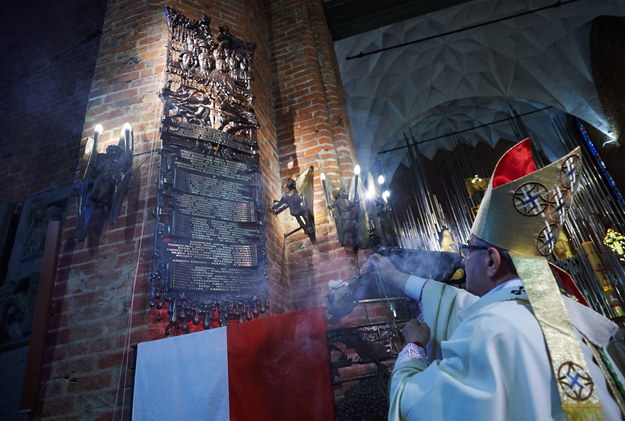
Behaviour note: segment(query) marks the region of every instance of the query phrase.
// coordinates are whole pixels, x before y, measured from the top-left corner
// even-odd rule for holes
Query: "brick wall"
[[[109,1],[104,21],[103,34],[88,105],[81,143],[83,149],[97,122],[106,128],[101,138],[103,147],[116,140],[117,133],[126,120],[133,124],[135,137],[135,162],[128,192],[117,222],[111,226],[98,226],[96,216],[84,242],[76,241],[75,210],[70,208],[63,235],[63,246],[54,297],[44,378],[53,380],[42,390],[41,417],[52,419],[127,419],[129,414],[132,378],[127,362],[133,357],[130,345],[149,339],[163,338],[165,331],[165,317],[148,306],[149,285],[154,225],[151,213],[155,206],[155,183],[158,167],[160,142],[158,132],[162,105],[155,92],[162,86],[167,40],[167,31],[162,9],[165,2],[131,1]],[[259,112],[261,153],[271,159],[263,159],[263,170],[269,180],[275,171],[271,164],[273,137],[273,116],[268,69],[266,42],[262,25],[254,26],[251,22],[265,22],[260,15],[262,9],[256,2],[221,2],[169,3],[191,17],[207,14],[213,18],[214,25],[227,24],[236,36],[261,45],[254,60],[255,88]]]
[[[330,36],[326,27],[321,0],[198,0],[160,1],[153,0],[65,1],[62,8],[28,0],[3,7],[6,18],[0,37],[3,54],[0,111],[0,170],[3,181],[3,201],[19,202],[34,193],[71,185],[79,159],[96,123],[104,124],[103,147],[115,140],[124,121],[134,125],[136,146],[132,179],[117,222],[108,227],[96,213],[85,241],[76,240],[74,203],[68,209],[50,320],[39,411],[34,419],[69,420],[128,419],[132,389],[132,345],[142,341],[162,338],[166,333],[166,312],[148,307],[154,223],[151,213],[154,209],[160,145],[158,129],[163,106],[155,93],[162,85],[168,32],[161,8],[167,3],[190,17],[211,16],[213,28],[226,24],[234,35],[257,44],[253,67],[263,190],[272,314],[326,304],[327,281],[356,275],[364,255],[339,246],[333,222],[325,206],[319,175],[322,170],[337,186],[348,183],[355,161],[343,95]],[[269,212],[273,200],[282,196],[287,181],[312,165],[315,170],[315,214],[318,242],[313,246],[301,230],[285,239],[284,235],[298,226],[287,211],[276,217]],[[374,308],[365,315],[376,320],[389,318],[381,308]],[[365,319],[358,309],[345,323],[355,324]],[[17,40],[13,35],[21,27],[29,27],[28,36]]]
[[[4,20],[0,28],[0,47],[2,54],[0,61],[0,172],[0,202],[13,203],[9,208],[19,211],[23,202],[34,194],[46,195],[70,187],[75,172],[86,107],[97,54],[106,1],[96,0],[89,2],[67,0],[62,7],[40,0],[24,0],[2,4]],[[15,420],[29,419],[27,415],[18,415],[18,407],[27,351],[26,342],[19,347],[0,351],[0,403],[3,409],[0,418]],[[4,325],[6,292],[6,288],[0,295],[0,324]],[[11,243],[2,233],[0,240],[9,248]],[[11,288],[4,279],[0,279],[0,287]],[[9,223],[5,218],[1,224]]]
[[[35,419],[69,420],[128,419],[132,389],[132,371],[127,368],[133,357],[132,344],[165,337],[167,313],[148,307],[154,223],[153,216],[159,160],[159,122],[163,107],[155,92],[162,86],[168,33],[162,9],[165,3],[194,19],[206,15],[212,18],[212,29],[224,24],[238,37],[257,44],[253,65],[255,108],[260,127],[258,131],[267,240],[269,283],[273,314],[325,304],[328,279],[343,279],[358,272],[354,254],[338,246],[334,225],[325,208],[319,175],[322,169],[337,185],[350,178],[354,160],[343,97],[331,42],[319,0],[263,1],[259,0],[217,1],[191,1],[111,0],[106,4],[97,60],[80,73],[86,77],[61,87],[65,99],[21,104],[27,114],[15,119],[17,129],[41,135],[24,137],[24,141],[0,154],[4,177],[18,177],[21,182],[6,187],[6,196],[17,201],[40,189],[71,185],[77,165],[96,124],[104,125],[100,148],[117,141],[119,131],[126,120],[134,126],[135,152],[132,179],[117,222],[110,226],[95,212],[84,241],[77,240],[75,207],[71,201],[63,227],[62,249],[52,305],[40,399],[40,407]],[[276,217],[269,212],[273,199],[281,198],[286,180],[312,165],[315,169],[315,213],[318,243],[311,247],[302,231],[286,239],[283,234],[295,228],[295,220],[286,212]],[[55,50],[74,41],[85,43],[80,32],[50,40],[49,48]],[[78,102],[82,91],[82,105],[71,114],[54,108]],[[42,133],[51,128],[52,143]],[[76,5],[76,19],[85,11]],[[13,139],[3,137],[2,144],[8,146]],[[44,91],[48,78],[38,82]],[[172,329],[168,334],[182,334]]]
[[[285,239],[279,237],[274,240],[281,242],[286,263],[284,269],[286,273],[280,278],[282,289],[290,292],[292,302],[284,304],[284,310],[295,310],[326,304],[327,281],[331,279],[344,279],[357,272],[355,256],[338,245],[335,227],[325,207],[319,174],[322,170],[337,185],[348,180],[354,165],[354,155],[347,120],[343,93],[339,78],[330,36],[326,25],[321,2],[314,0],[267,0],[266,4],[270,27],[271,58],[273,67],[278,151],[280,162],[280,181],[284,192],[287,179],[295,177],[312,165],[315,172],[315,212],[317,245],[312,246],[302,230]],[[295,219],[286,212],[279,216],[285,225],[283,232],[289,232],[297,227]]]
[[[130,403],[132,378],[127,367],[133,356],[129,345],[145,340],[150,309],[147,304],[154,224],[150,213],[155,206],[155,182],[158,171],[159,122],[162,106],[156,94],[161,85],[167,40],[167,32],[160,5],[133,1],[109,1],[104,20],[103,31],[82,133],[81,153],[96,124],[104,125],[104,134],[100,137],[102,152],[108,144],[116,142],[122,125],[128,121],[134,126],[135,152],[132,177],[117,222],[110,226],[103,221],[102,215],[94,213],[84,242],[76,239],[75,207],[70,205],[64,227],[59,267],[53,298],[43,378],[50,381],[41,392],[40,417],[47,419],[119,419],[122,414],[127,415]],[[55,381],[64,378],[70,381]]]

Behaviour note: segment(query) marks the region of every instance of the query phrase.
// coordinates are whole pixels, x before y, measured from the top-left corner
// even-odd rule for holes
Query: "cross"
[[[547,227],[545,231],[545,240],[546,244],[550,247],[555,243],[556,239],[556,238],[551,227],[547,221],[545,221],[545,223]]]
[[[569,386],[572,390],[576,387],[583,389],[587,388],[580,382],[580,378],[579,374],[575,372],[575,373],[571,374],[571,373],[566,374],[566,376],[570,383]]]
[[[534,194],[532,194],[524,188],[523,193],[525,197],[524,203],[526,206],[531,205],[531,207],[535,207],[539,206],[537,201],[540,197],[540,195]]]
[[[564,196],[559,186],[557,186],[553,196],[556,207],[555,208],[555,212],[559,214],[561,219],[563,219],[566,213],[566,203],[564,199],[563,198]]]
[[[576,174],[575,175],[576,171],[577,168],[574,162],[571,162],[568,167],[567,176],[568,177],[570,178],[572,183],[574,182]]]
[[[580,390],[584,390],[589,391],[587,385],[583,384],[580,380],[584,378],[578,374],[580,373],[575,372],[572,374],[570,373],[566,374],[566,378],[568,379],[570,383],[568,386],[575,392],[575,388],[580,388],[579,392],[576,392],[576,395],[582,391]]]

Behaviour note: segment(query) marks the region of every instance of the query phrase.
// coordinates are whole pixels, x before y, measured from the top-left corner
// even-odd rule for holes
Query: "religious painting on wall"
[[[166,105],[160,133],[163,141],[156,210],[157,228],[152,280],[151,303],[160,307],[165,303],[169,305],[170,324],[180,326],[186,331],[188,322],[201,323],[204,328],[227,324],[232,320],[249,320],[268,306],[265,242],[264,238],[258,146],[256,135],[257,123],[254,111],[251,84],[251,64],[255,46],[232,35],[226,27],[220,27],[215,37],[211,31],[209,18],[190,19],[167,6],[165,11],[169,32],[169,40],[165,83],[159,94]]]

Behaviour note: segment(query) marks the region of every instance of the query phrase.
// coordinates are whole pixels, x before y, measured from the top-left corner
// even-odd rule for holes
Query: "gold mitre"
[[[579,147],[560,159],[540,169],[535,168],[529,137],[515,145],[504,154],[497,164],[471,230],[473,235],[491,244],[508,250],[536,317],[542,329],[548,349],[553,372],[557,382],[562,409],[568,420],[603,420],[602,410],[594,389],[593,381],[588,372],[585,358],[573,331],[556,281],[546,258],[553,250],[559,232],[578,186],[581,174],[581,159]],[[569,379],[584,379],[583,384]]]
[[[530,140],[529,137],[509,149],[499,160],[493,173],[470,233],[485,241],[521,256],[530,257],[547,256],[552,252],[567,211],[570,205],[581,175],[581,156],[579,147],[560,159],[540,169],[536,168],[532,155]]]

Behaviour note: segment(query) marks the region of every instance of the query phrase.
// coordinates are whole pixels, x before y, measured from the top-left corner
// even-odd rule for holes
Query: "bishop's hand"
[[[410,319],[405,325],[402,331],[406,343],[415,342],[420,343],[424,345],[427,344],[430,338],[430,329],[427,324],[416,319]]]
[[[382,280],[391,284],[399,288],[403,291],[409,275],[400,271],[396,268],[388,257],[376,253],[371,255],[363,267],[362,274],[365,274],[375,272]]]

